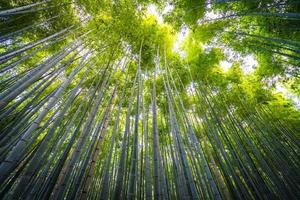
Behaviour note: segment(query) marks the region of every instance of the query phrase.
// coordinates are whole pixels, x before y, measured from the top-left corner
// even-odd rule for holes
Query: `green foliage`
[[[76,199],[127,199],[271,199],[295,199],[299,193],[298,183],[300,164],[298,154],[299,150],[300,114],[299,109],[300,87],[299,71],[300,33],[299,20],[300,4],[298,0],[278,1],[217,0],[213,1],[180,0],[174,1],[140,0],[136,1],[122,0],[52,0],[39,4],[33,0],[0,0],[0,164],[0,199]],[[157,10],[161,16],[149,12],[150,7]],[[29,9],[17,9],[29,5]],[[225,60],[230,66],[223,66]]]

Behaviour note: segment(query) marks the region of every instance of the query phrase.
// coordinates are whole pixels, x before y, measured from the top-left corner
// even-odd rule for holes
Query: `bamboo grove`
[[[299,78],[300,54],[300,2],[296,0],[275,1],[267,0],[254,0],[168,1],[48,0],[41,1],[25,0],[2,0],[0,6],[0,199],[11,199],[193,199],[300,199],[300,116],[299,107],[286,97],[274,91],[276,82],[282,81],[299,100],[300,88]],[[252,54],[257,60],[258,66],[252,74],[243,73],[241,56]],[[171,49],[182,26],[190,30],[181,47],[183,55]],[[221,61],[227,59],[226,48],[235,52],[231,68],[226,72],[220,66]],[[149,5],[156,8],[162,13],[167,4],[172,10],[164,13],[162,23],[148,11]],[[209,12],[220,13],[214,18],[206,17]]]

